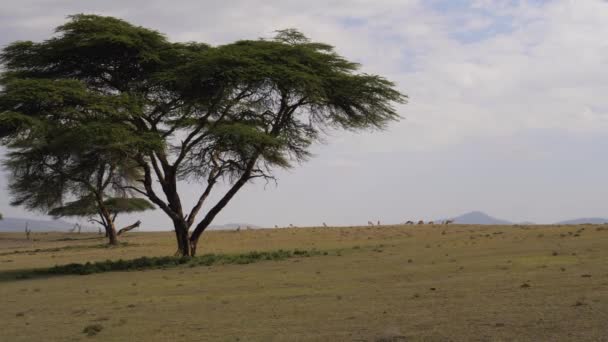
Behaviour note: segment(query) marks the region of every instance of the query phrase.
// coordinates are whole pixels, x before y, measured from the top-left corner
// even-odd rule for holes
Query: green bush
[[[220,264],[248,264],[263,261],[276,261],[296,257],[308,257],[316,255],[328,255],[328,253],[315,250],[300,250],[288,251],[280,249],[275,251],[270,251],[260,252],[256,251],[240,254],[207,254],[195,257],[182,256],[178,257],[167,256],[163,257],[142,257],[130,260],[109,260],[97,262],[75,263],[63,265],[59,265],[46,269],[41,269],[25,272],[17,275],[17,279],[26,279],[36,275],[84,275],[115,271],[123,271],[164,268],[176,267],[180,265],[189,265],[190,267],[201,266],[210,266]]]

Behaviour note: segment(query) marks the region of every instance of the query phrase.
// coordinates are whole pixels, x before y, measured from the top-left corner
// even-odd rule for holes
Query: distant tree
[[[0,57],[5,69],[4,83],[35,82],[54,88],[64,86],[70,94],[77,91],[79,102],[75,105],[65,100],[51,108],[61,108],[61,119],[83,125],[95,124],[104,133],[108,127],[125,134],[124,139],[97,144],[83,143],[83,148],[102,151],[110,150],[136,164],[142,175],[135,184],[123,184],[123,189],[129,189],[146,197],[164,211],[173,222],[179,254],[195,255],[199,238],[216,216],[245,184],[255,179],[274,180],[273,169],[289,168],[310,157],[310,145],[321,140],[326,131],[334,129],[358,130],[381,129],[400,118],[392,104],[405,102],[406,97],[394,88],[394,84],[379,76],[357,73],[359,65],[339,56],[330,45],[311,41],[295,29],[282,30],[271,40],[250,40],[214,47],[199,43],[171,43],[161,34],[114,18],[91,15],[76,15],[57,29],[57,35],[41,43],[16,42],[6,47]],[[0,131],[21,135],[33,129],[41,116],[48,117],[47,103],[55,98],[40,92],[32,96],[19,98],[0,115]],[[203,183],[198,200],[186,212],[178,187],[180,179]],[[208,203],[211,194],[222,182],[226,189],[215,203]],[[202,219],[196,220],[200,211],[204,212]]]
[[[103,206],[110,214],[110,219],[106,218],[102,210],[94,196],[88,196],[77,200],[65,204],[65,205],[53,208],[49,211],[49,215],[56,217],[81,217],[88,218],[90,222],[94,222],[100,224],[105,229],[107,238],[112,232],[116,231],[114,224],[117,216],[122,213],[130,213],[141,212],[147,210],[154,209],[154,206],[147,200],[140,198],[131,198],[119,197],[109,198],[103,201]],[[139,226],[142,221],[138,221],[133,224],[122,228],[114,233],[118,236],[127,231]]]

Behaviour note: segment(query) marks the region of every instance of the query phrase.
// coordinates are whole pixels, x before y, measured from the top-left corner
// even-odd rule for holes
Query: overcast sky
[[[363,71],[382,75],[395,82],[411,101],[398,109],[404,119],[385,132],[355,135],[338,133],[326,138],[327,144],[314,146],[315,157],[300,167],[278,174],[278,185],[257,183],[244,188],[217,219],[215,223],[244,222],[265,226],[281,225],[364,224],[370,219],[389,223],[454,216],[475,209],[509,220],[548,223],[575,217],[608,216],[608,2],[600,0],[435,0],[230,0],[118,1],[4,0],[0,2],[0,46],[16,40],[46,40],[70,13],[91,13],[115,16],[164,33],[173,41],[199,41],[214,44],[272,36],[274,30],[294,27],[314,40],[333,44],[343,56],[363,64]],[[0,210],[5,216],[28,217],[32,214],[8,205],[5,174],[0,174]],[[168,220],[160,210],[142,216],[147,229],[171,228]],[[183,195],[191,202],[200,190],[198,184],[182,184]],[[121,224],[136,217],[123,217]]]

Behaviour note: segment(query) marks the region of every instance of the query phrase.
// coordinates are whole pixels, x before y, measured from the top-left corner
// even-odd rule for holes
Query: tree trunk
[[[216,205],[209,210],[201,222],[196,227],[189,238],[190,252],[192,257],[196,255],[196,249],[199,239],[202,234],[212,222],[216,216],[228,203],[239,190],[245,185],[249,178],[250,172],[256,160],[253,160],[250,164],[246,173],[241,176],[241,177],[229,190],[216,204]]]
[[[188,233],[188,229],[187,225],[183,222],[179,221],[174,221],[174,227],[178,246],[178,250],[176,251],[175,255],[188,256],[194,256],[191,253],[189,240]]]
[[[118,240],[116,231],[113,222],[110,222],[110,223],[109,227],[106,227],[106,233],[109,241],[109,245],[116,245],[118,244]]]
[[[192,256],[196,256],[196,251],[197,247],[198,239],[194,240],[189,240],[190,250],[190,255]]]
[[[189,241],[191,256],[195,256],[198,242],[199,239],[202,234],[207,227],[203,227],[203,225],[199,224],[189,237]],[[209,225],[208,223],[207,226]]]
[[[118,245],[118,240],[114,222],[112,216],[109,211],[104,207],[106,206],[101,205],[102,201],[99,201],[99,211],[105,222],[106,236],[108,239],[110,245]]]

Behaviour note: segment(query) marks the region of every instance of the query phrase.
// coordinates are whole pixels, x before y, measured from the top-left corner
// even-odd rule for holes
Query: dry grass
[[[608,339],[608,231],[600,226],[483,227],[454,225],[449,227],[387,226],[381,227],[285,229],[230,232],[211,232],[203,237],[201,253],[239,253],[285,249],[332,251],[329,255],[261,262],[245,265],[204,266],[18,280],[6,278],[0,282],[0,341],[76,341],[81,340],[126,341],[443,341],[447,340],[466,341],[595,341]],[[26,241],[24,234],[0,234],[0,275],[20,270],[80,262],[171,255],[175,252],[172,233],[136,233],[126,236],[121,247],[106,249],[96,235],[34,234],[35,241]]]

